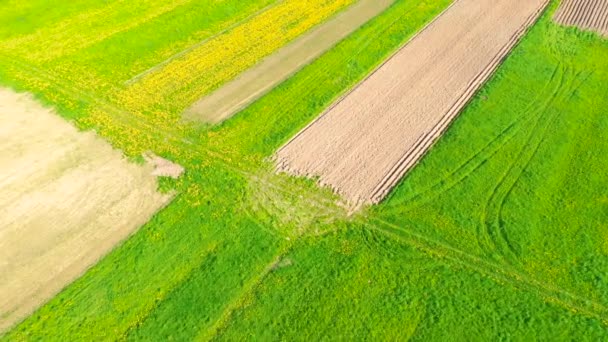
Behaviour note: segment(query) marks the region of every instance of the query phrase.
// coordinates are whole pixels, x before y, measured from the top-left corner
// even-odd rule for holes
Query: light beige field
[[[576,26],[582,29],[594,31],[608,38],[608,0],[562,0],[559,7],[554,16],[554,20],[558,23],[568,26]]]
[[[99,259],[143,224],[158,210],[169,202],[172,196],[158,193],[154,167],[150,164],[138,165],[128,162],[122,154],[91,132],[82,133],[28,96],[0,88],[0,333],[22,319],[83,273]]]
[[[354,206],[379,202],[416,163],[441,134],[479,88],[486,81],[529,26],[536,20],[549,0],[458,0],[369,77],[293,138],[276,153],[277,170],[293,174],[319,178],[320,184],[332,188]]]
[[[360,0],[330,20],[298,38],[289,44],[214,92],[194,103],[186,112],[184,116],[189,120],[198,120],[208,123],[216,124],[232,116],[304,67],[364,24],[381,13],[394,3],[394,0]]]

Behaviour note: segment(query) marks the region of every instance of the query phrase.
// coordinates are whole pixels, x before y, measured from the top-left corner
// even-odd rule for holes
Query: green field
[[[0,83],[33,94],[85,129],[93,129],[135,160],[148,149],[183,165],[188,172],[178,181],[162,181],[162,189],[175,189],[180,193],[170,205],[83,276],[6,335],[5,340],[93,340],[106,339],[163,340],[170,339],[343,340],[364,339],[397,340],[603,340],[608,339],[608,196],[604,190],[608,180],[608,140],[603,138],[608,130],[608,39],[551,23],[556,1],[439,142],[384,203],[348,217],[329,190],[318,189],[313,182],[274,174],[269,158],[275,150],[451,3],[447,0],[398,0],[391,8],[232,119],[216,127],[184,126],[177,117],[188,104],[166,101],[131,104],[122,100],[127,80],[174,54],[247,18],[273,1],[189,1],[159,14],[161,1],[143,0],[132,2],[112,2],[109,19],[99,26],[90,26],[86,15],[97,15],[105,5],[92,1],[50,6],[44,1],[0,4],[0,41]],[[53,27],[70,17],[70,36]],[[20,36],[40,32],[39,38],[14,44]]]

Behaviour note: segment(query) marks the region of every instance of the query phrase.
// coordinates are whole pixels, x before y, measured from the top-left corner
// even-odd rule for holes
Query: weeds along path
[[[222,35],[217,36],[151,73],[147,74],[118,94],[118,100],[128,108],[136,109],[167,106],[172,108],[177,104],[186,108],[200,98],[231,80],[284,46],[353,4],[355,0],[336,0],[332,1],[312,0],[306,1],[286,0],[272,7]],[[182,112],[172,114],[173,118],[179,120]]]

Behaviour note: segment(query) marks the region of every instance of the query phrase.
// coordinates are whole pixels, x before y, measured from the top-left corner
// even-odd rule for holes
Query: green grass
[[[71,67],[84,74],[93,72],[95,76],[111,84],[123,82],[169,58],[176,53],[213,36],[245,19],[276,1],[270,0],[240,1],[231,0],[229,1],[193,1],[170,12],[133,29],[122,32],[88,47],[49,63],[51,68]]]
[[[441,341],[450,340],[473,341],[516,340],[526,341],[537,340],[559,341],[572,339],[594,341],[606,339],[606,328],[599,321],[576,315],[545,302],[533,293],[522,291],[508,283],[498,286],[496,282],[467,267],[461,267],[389,238],[385,234],[366,229],[364,225],[319,238],[304,239],[300,245],[284,257],[291,264],[273,272],[239,310],[235,310],[228,325],[218,336],[218,340],[238,340],[248,336],[256,340],[400,340]]]
[[[604,110],[608,104],[608,42],[594,35],[556,26],[546,14],[441,140],[384,203],[347,219],[327,190],[317,189],[311,181],[272,175],[267,156],[359,80],[450,2],[400,0],[390,9],[231,120],[216,128],[173,127],[173,123],[123,112],[112,103],[110,88],[124,81],[125,76],[142,68],[133,58],[125,58],[114,75],[108,56],[127,56],[126,52],[103,48],[111,40],[149,56],[168,47],[160,43],[148,50],[132,40],[155,25],[145,24],[78,51],[68,59],[92,81],[80,84],[64,69],[0,55],[0,81],[15,88],[30,91],[84,128],[95,127],[104,137],[132,157],[148,148],[185,166],[188,171],[180,181],[163,181],[163,187],[173,187],[181,193],[176,200],[82,277],[5,336],[6,340],[177,339],[372,339],[467,340],[600,340],[608,338],[608,241],[608,198],[605,194],[608,142],[601,138],[608,125]],[[198,25],[188,21],[181,41],[188,41]],[[1,18],[18,18],[2,7]],[[59,20],[51,12],[48,22]],[[97,81],[104,86],[88,87]],[[3,29],[2,35],[16,35]]]

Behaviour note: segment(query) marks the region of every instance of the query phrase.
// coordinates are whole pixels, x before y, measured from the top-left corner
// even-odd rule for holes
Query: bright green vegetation
[[[593,35],[557,26],[545,15],[431,152],[383,204],[348,218],[326,190],[316,188],[312,182],[273,175],[267,157],[290,137],[449,4],[449,0],[399,0],[392,8],[237,116],[216,128],[178,126],[173,122],[123,110],[105,93],[145,67],[133,58],[126,58],[115,74],[105,54],[122,54],[132,46],[135,57],[141,47],[125,37],[123,52],[100,49],[88,55],[104,63],[87,65],[74,58],[75,70],[85,69],[89,81],[80,83],[72,71],[0,54],[0,82],[32,92],[83,127],[95,127],[104,137],[133,157],[148,149],[184,165],[188,172],[178,182],[163,181],[162,188],[175,188],[181,193],[175,201],[90,271],[4,337],[8,340],[35,339],[114,339],[119,336],[131,339],[266,339],[305,340],[327,338],[348,340],[357,338],[439,340],[605,340],[608,336],[608,198],[605,193],[608,141],[601,136],[608,128],[608,118],[602,113],[608,106],[608,42]],[[140,26],[119,33],[136,36],[145,30]],[[19,18],[8,10],[0,9],[1,18]],[[61,17],[52,11],[45,20],[50,23]],[[65,60],[88,51],[80,50],[66,55]],[[168,45],[158,45],[155,51],[172,50]],[[2,27],[0,37],[15,35]],[[228,12],[222,21],[231,22],[235,17]],[[194,20],[188,32],[198,32]],[[66,13],[79,11],[66,5]],[[165,44],[178,44],[168,38]]]

